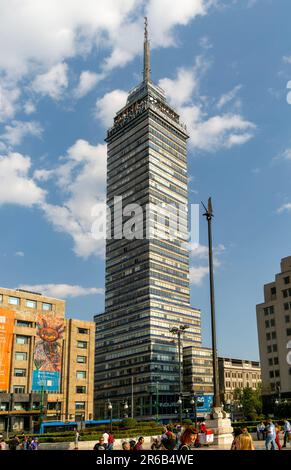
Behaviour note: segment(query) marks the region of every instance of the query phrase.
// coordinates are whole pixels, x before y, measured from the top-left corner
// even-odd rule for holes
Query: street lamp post
[[[113,407],[110,401],[108,403],[108,409],[110,416],[110,433],[112,433],[112,413]]]
[[[44,419],[44,385],[41,385],[40,399],[40,403],[39,407],[40,411],[39,424],[39,433],[42,434],[42,426]]]
[[[191,402],[190,402],[193,407],[194,415],[194,419],[196,429],[197,427],[197,400],[198,398],[196,394],[194,394],[191,400]]]
[[[221,406],[220,399],[219,387],[218,370],[217,349],[216,338],[216,329],[215,306],[214,285],[213,262],[212,235],[212,219],[214,215],[213,212],[211,198],[208,198],[208,205],[207,209],[203,203],[202,203],[205,210],[204,217],[205,215],[208,225],[209,264],[210,291],[211,315],[212,339],[212,348],[213,370],[213,387],[214,391],[213,402],[213,408],[219,407]]]
[[[158,423],[159,419],[159,383],[157,380],[156,385],[156,420]]]
[[[128,410],[128,404],[126,400],[124,403],[124,418],[127,418],[128,416],[127,412]]]
[[[179,396],[179,400],[178,398],[177,404],[179,408],[179,422],[182,423],[182,402],[183,404],[182,400],[182,396]]]
[[[12,396],[13,395],[9,394],[8,412],[7,419],[7,427],[6,431],[7,439],[9,438],[10,426],[10,412],[12,408]]]
[[[56,415],[58,421],[60,417],[59,414],[59,401],[57,398],[56,407]]]
[[[178,351],[179,371],[179,399],[177,403],[179,404],[179,419],[181,423],[182,421],[182,401],[183,387],[182,368],[181,357],[182,359],[181,346],[181,336],[188,327],[189,329],[188,325],[179,325],[181,326],[177,327],[170,328],[170,332],[173,334],[177,335],[178,341]]]

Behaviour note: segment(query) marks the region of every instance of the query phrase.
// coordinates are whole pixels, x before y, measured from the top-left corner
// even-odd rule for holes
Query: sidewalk
[[[46,443],[40,444],[39,449],[42,450],[74,450],[74,442],[60,442],[58,443]],[[78,450],[93,450],[96,441],[80,441],[78,446]],[[197,449],[197,451],[212,450],[230,450],[230,445],[224,446],[211,445],[209,446],[203,446]],[[265,450],[265,441],[258,441],[254,439],[257,436],[253,434],[254,444],[256,450]],[[152,441],[151,437],[145,437],[144,450],[150,450]],[[126,439],[117,439],[115,443],[114,450],[121,450],[122,446],[122,442]],[[286,449],[282,449],[283,451],[287,450],[291,450],[291,445],[289,442]],[[283,444],[283,439],[281,439],[281,444]]]

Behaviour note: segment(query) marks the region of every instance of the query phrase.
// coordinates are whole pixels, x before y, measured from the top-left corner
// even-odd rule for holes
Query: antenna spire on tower
[[[145,82],[146,82],[150,81],[150,71],[151,73],[150,64],[150,45],[148,37],[148,20],[146,16],[144,19],[144,63],[143,78]]]

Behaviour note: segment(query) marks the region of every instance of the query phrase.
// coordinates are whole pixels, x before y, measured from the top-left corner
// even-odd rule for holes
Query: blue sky
[[[44,1],[40,7],[37,1],[23,1],[21,9],[14,7],[15,0],[0,0],[0,14],[3,26],[0,32],[0,212],[1,218],[0,285],[4,287],[28,286],[49,294],[67,297],[67,316],[91,319],[93,314],[103,310],[104,263],[102,246],[90,237],[91,207],[104,198],[106,161],[105,132],[115,112],[123,105],[127,92],[141,80],[142,64],[142,33],[144,12],[148,13],[152,46],[152,79],[165,89],[169,101],[177,108],[188,127],[190,136],[188,149],[190,202],[196,204],[212,195],[214,208],[215,279],[219,354],[254,359],[258,357],[255,305],[263,300],[263,284],[272,280],[279,268],[280,258],[290,255],[291,205],[290,183],[291,163],[291,107],[287,102],[287,83],[291,78],[290,2],[286,0],[226,1],[181,0],[175,4],[169,0],[127,0]],[[206,222],[200,218],[200,249],[191,253],[192,305],[201,309],[204,345],[210,345],[209,295],[206,248]]]

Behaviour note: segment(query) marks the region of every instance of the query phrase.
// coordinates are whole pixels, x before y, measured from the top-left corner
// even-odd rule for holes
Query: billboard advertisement
[[[32,379],[32,391],[38,391],[42,390],[50,392],[58,392],[60,389],[60,380],[62,360],[62,338],[64,330],[64,318],[59,318],[51,314],[41,314],[37,316],[37,334],[33,357],[34,367]]]
[[[0,309],[0,391],[8,391],[9,387],[10,365],[11,351],[12,347],[14,324],[14,319],[15,315],[13,311],[1,308]]]
[[[197,399],[197,412],[200,413],[207,413],[211,411],[213,403],[213,394],[202,394],[204,395],[199,395]]]

